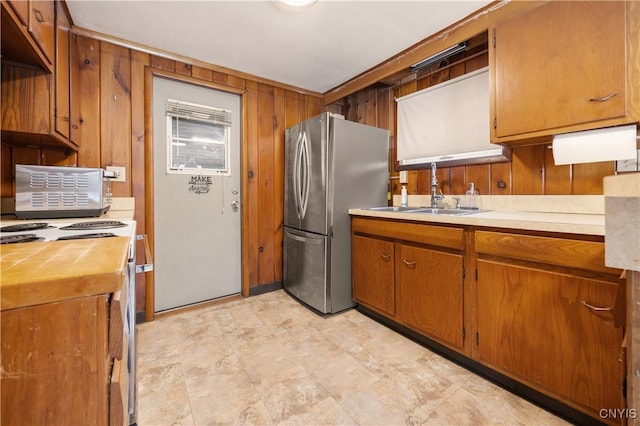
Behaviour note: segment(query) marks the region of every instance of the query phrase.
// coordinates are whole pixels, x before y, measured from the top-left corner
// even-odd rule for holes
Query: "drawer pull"
[[[616,94],[618,93],[611,93],[611,94],[604,96],[600,97],[592,98],[589,99],[590,102],[605,102],[610,99],[618,95]]]
[[[580,302],[586,307],[591,310],[595,312],[606,312],[613,311],[613,307],[600,307],[594,306],[590,304],[583,300]]]
[[[36,20],[40,23],[46,22],[42,14],[42,12],[37,9],[34,8],[33,10]]]
[[[416,265],[416,262],[410,262],[404,259],[403,260],[404,265],[411,269],[414,269]]]
[[[380,257],[385,261],[389,261],[391,259],[391,255],[389,254],[380,253]]]

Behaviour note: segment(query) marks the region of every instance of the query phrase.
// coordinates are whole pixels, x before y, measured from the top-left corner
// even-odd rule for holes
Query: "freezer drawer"
[[[305,303],[323,313],[331,312],[328,284],[330,274],[329,261],[330,257],[329,248],[329,241],[330,237],[296,230],[284,227],[284,254],[283,261],[284,265],[283,286],[291,294]]]

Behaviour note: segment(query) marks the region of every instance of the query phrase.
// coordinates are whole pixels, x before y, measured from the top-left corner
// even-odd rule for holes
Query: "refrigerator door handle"
[[[301,220],[300,207],[300,153],[302,137],[302,132],[298,134],[298,138],[296,142],[293,158],[293,172],[292,176],[293,192],[293,199],[298,220]]]
[[[300,219],[303,219],[306,215],[306,211],[308,203],[309,196],[310,182],[310,168],[309,147],[306,130],[303,133],[301,144],[301,156],[304,163],[304,168],[301,172],[302,178],[302,190],[300,196],[301,196]]]

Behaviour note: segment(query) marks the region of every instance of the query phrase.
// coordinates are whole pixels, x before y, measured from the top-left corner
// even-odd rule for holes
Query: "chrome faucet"
[[[437,208],[437,202],[445,197],[444,196],[441,191],[438,195],[438,183],[436,171],[437,171],[436,163],[431,163],[431,208]]]

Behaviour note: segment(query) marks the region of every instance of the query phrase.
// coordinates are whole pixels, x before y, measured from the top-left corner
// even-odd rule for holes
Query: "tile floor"
[[[138,326],[138,422],[139,426],[235,424],[269,425],[284,424],[319,425],[459,425],[468,424],[545,425],[566,424],[561,419],[477,376],[354,310],[324,318],[310,311],[281,290],[262,295],[164,317]]]

